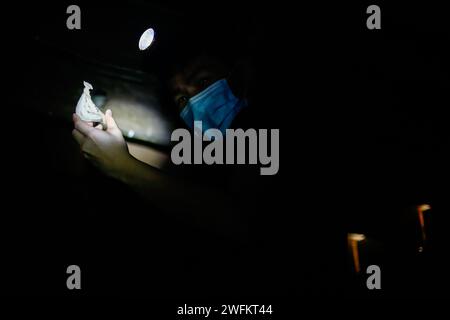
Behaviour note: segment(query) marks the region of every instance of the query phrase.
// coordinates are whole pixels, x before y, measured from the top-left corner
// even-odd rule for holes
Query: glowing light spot
[[[363,234],[349,233],[348,236],[349,240],[358,241],[362,241],[366,239],[365,235]]]
[[[142,51],[148,49],[152,43],[154,39],[154,31],[152,28],[148,28],[141,36],[139,42],[139,49]]]
[[[422,204],[424,205],[420,205],[419,208],[422,212],[426,211],[431,210],[431,206],[427,204]]]

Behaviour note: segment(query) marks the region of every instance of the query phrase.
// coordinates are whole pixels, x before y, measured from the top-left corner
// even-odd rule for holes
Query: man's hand
[[[73,118],[75,128],[72,133],[75,139],[79,144],[83,155],[106,174],[115,178],[120,179],[123,172],[127,165],[133,158],[129,153],[125,140],[121,132],[112,116],[111,110],[107,110],[105,116],[105,120],[107,127],[106,131],[102,130],[102,124],[94,127],[92,123],[84,122],[74,113]]]

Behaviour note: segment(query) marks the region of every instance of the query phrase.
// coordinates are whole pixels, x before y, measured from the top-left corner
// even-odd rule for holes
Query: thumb
[[[108,109],[105,114],[105,122],[107,126],[107,130],[110,131],[119,131],[120,133],[120,130],[117,125],[112,115],[112,111],[109,109]]]

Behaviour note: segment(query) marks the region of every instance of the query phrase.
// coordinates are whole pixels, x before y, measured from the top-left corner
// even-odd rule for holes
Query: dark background
[[[367,30],[365,9],[371,4],[357,1],[344,4],[326,3],[292,5],[210,1],[180,4],[169,1],[129,1],[122,3],[80,2],[82,30],[69,31],[66,27],[68,3],[30,5],[19,2],[3,11],[4,53],[3,159],[2,257],[2,294],[95,295],[145,296],[183,301],[190,299],[260,298],[265,301],[323,297],[412,298],[447,297],[446,259],[449,138],[447,115],[450,80],[447,7],[429,2],[387,4],[377,1],[382,11],[382,30]],[[262,177],[262,198],[254,210],[256,231],[250,248],[235,248],[232,242],[215,248],[216,252],[203,255],[208,236],[177,226],[125,187],[99,174],[83,160],[71,135],[71,117],[84,80],[95,79],[106,93],[128,84],[128,94],[147,88],[156,100],[153,106],[171,126],[177,123],[165,93],[165,80],[174,66],[204,48],[220,54],[231,62],[242,56],[252,56],[255,72],[255,90],[259,102],[252,111],[265,128],[280,128],[280,171],[275,177]],[[361,250],[362,267],[376,263],[382,270],[382,291],[373,292],[365,289],[366,274],[354,275],[345,238],[349,232],[364,233],[368,238]],[[426,203],[433,207],[427,224],[430,237],[424,252],[418,253],[418,224],[414,215],[414,206]],[[66,266],[77,263],[82,269],[83,291],[71,292],[65,288]],[[158,39],[147,52],[137,51],[138,36],[151,25]],[[165,151],[160,139],[137,141]]]

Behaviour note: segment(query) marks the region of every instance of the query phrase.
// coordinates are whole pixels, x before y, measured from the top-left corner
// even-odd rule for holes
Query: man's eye
[[[177,100],[177,104],[179,107],[183,107],[187,104],[188,100],[188,97],[184,96],[180,97]]]
[[[211,82],[209,78],[203,78],[199,80],[199,82],[200,86],[204,88],[208,86],[210,83]]]

